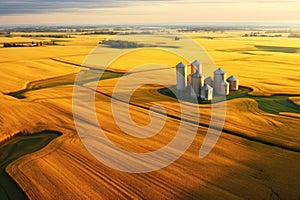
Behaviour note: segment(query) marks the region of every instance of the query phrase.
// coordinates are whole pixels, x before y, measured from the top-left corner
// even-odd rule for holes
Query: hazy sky
[[[56,23],[60,24],[71,23],[75,24],[84,23],[132,23],[155,22],[196,22],[249,21],[300,21],[300,0],[206,0],[145,0],[141,1],[131,0],[88,0],[84,1],[58,0],[0,0],[0,24],[31,24]]]

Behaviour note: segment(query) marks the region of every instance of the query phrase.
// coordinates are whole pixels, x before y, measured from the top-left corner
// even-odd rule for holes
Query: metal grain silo
[[[222,88],[221,85],[222,81],[225,81],[227,76],[227,73],[223,70],[220,68],[218,68],[214,73],[214,90],[216,94],[223,95],[224,92],[220,89]]]
[[[199,97],[200,93],[200,89],[204,86],[204,76],[198,72],[196,72],[191,75],[191,88],[190,95],[193,97]]]
[[[212,87],[213,87],[213,82],[214,82],[212,78],[211,77],[210,75],[209,77],[204,80],[204,83]]]
[[[198,72],[201,74],[202,72],[202,64],[197,60],[195,60],[191,65],[191,74]]]
[[[234,76],[230,76],[227,80],[228,84],[229,82],[229,87],[231,91],[237,91],[239,88],[239,80]]]
[[[177,90],[185,90],[187,86],[187,68],[181,61],[176,67],[176,76],[177,80],[176,87]]]
[[[229,95],[229,83],[227,83],[227,82],[222,80],[219,86],[218,87],[219,91],[218,95],[223,95],[224,96]]]
[[[212,100],[213,98],[213,87],[209,86],[211,85],[205,84],[204,85],[201,89],[201,96],[200,94],[201,100]]]

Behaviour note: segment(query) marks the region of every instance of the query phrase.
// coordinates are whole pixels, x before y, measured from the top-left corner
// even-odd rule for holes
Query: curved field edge
[[[24,193],[15,182],[5,171],[5,169],[9,164],[25,155],[36,152],[42,149],[46,146],[53,140],[62,134],[54,131],[49,131],[39,133],[35,133],[29,136],[29,135],[18,134],[12,138],[8,141],[0,145],[0,193],[1,199],[28,199]]]
[[[290,97],[289,100],[291,101],[295,104],[299,106],[300,106],[300,97]]]
[[[105,166],[90,155],[82,145],[73,128],[68,130],[61,130],[64,134],[41,151],[22,158],[8,166],[7,171],[16,181],[31,199],[50,198],[75,198],[79,196],[83,198],[107,198],[112,197],[120,199],[134,198],[139,199],[151,198],[184,199],[196,199],[220,195],[225,199],[231,198],[253,197],[258,195],[263,198],[275,195],[281,197],[288,196],[293,198],[298,195],[296,178],[286,171],[282,171],[281,168],[292,170],[296,173],[300,170],[290,165],[291,162],[299,163],[297,153],[250,141],[237,137],[224,134],[212,153],[206,158],[201,160],[197,157],[199,149],[206,131],[205,127],[200,127],[196,138],[190,149],[177,161],[168,167],[159,171],[145,174],[131,174],[120,172]],[[115,138],[122,147],[127,146],[128,139],[117,133],[110,116],[110,111],[104,110],[101,115],[106,116],[103,128],[108,135]],[[110,98],[98,93],[95,98],[103,100],[100,104],[109,105]],[[30,96],[40,92],[50,96],[57,88],[48,88],[43,91],[34,91]],[[71,94],[71,87],[62,85],[62,90]],[[140,115],[144,110],[133,106],[134,111]],[[170,118],[172,125],[178,124],[178,120]],[[276,177],[276,182],[267,177]],[[168,137],[174,135],[169,133]],[[138,148],[138,144],[133,147]],[[154,144],[150,142],[149,146]],[[250,186],[252,190],[248,191]],[[281,187],[286,184],[286,187]]]
[[[80,196],[87,199],[96,198],[106,199],[114,197],[120,199],[134,198],[139,199],[151,198],[172,199],[206,199],[217,195],[221,198],[227,199],[256,198],[265,199],[284,198],[299,199],[299,177],[294,175],[299,173],[299,154],[294,152],[276,148],[229,135],[222,134],[221,139],[212,153],[202,161],[197,157],[203,136],[206,132],[205,128],[201,127],[194,143],[186,154],[179,160],[171,166],[158,172],[136,175],[124,174],[108,168],[90,156],[84,148],[74,130],[73,121],[66,118],[72,118],[71,112],[62,112],[62,110],[71,110],[61,106],[63,101],[71,96],[64,92],[72,89],[70,85],[61,86],[28,92],[26,96],[35,103],[30,104],[26,99],[20,101],[4,96],[9,103],[1,99],[1,104],[7,105],[12,109],[16,109],[16,113],[21,112],[24,118],[19,118],[21,125],[18,121],[10,124],[10,115],[14,114],[7,109],[3,109],[3,116],[0,120],[6,123],[12,131],[23,130],[28,133],[33,133],[38,129],[45,129],[49,127],[54,130],[60,130],[65,134],[54,141],[42,151],[26,156],[11,164],[7,169],[8,173],[15,179],[22,188],[33,199],[58,198],[76,198]],[[279,117],[283,121],[278,121],[279,116],[260,112],[256,101],[249,99],[244,100],[236,99],[228,102],[242,109],[241,113],[230,106],[231,112],[236,113],[237,117],[229,119],[231,125],[230,130],[244,132],[240,128],[249,129],[247,133],[256,137],[264,131],[270,134],[283,135],[289,131],[297,133],[299,125],[299,121],[292,120],[295,128],[291,129],[288,123],[290,118]],[[113,125],[109,118],[103,123],[107,123],[106,130],[114,129],[107,135],[114,135],[118,130]],[[141,109],[132,107],[140,118],[149,113]],[[252,119],[254,115],[247,115],[250,106],[252,112],[258,115],[258,119]],[[102,101],[109,101],[108,97],[98,94],[97,97]],[[126,144],[131,142],[120,137],[118,142]],[[239,118],[248,120],[246,126],[240,122]],[[289,136],[284,140],[293,140],[295,135]],[[33,111],[34,116],[26,113],[36,109],[40,112]],[[51,115],[53,119],[49,118],[43,119],[46,115]],[[281,132],[280,125],[286,131]],[[24,110],[19,104],[24,104]],[[32,119],[33,123],[27,119]]]
[[[237,91],[231,91],[229,95],[227,96],[225,100],[221,96],[220,98],[216,97],[215,97],[213,101],[200,101],[197,103],[202,104],[209,104],[213,103],[213,104],[224,101],[228,101],[233,99],[242,98],[248,98],[256,100],[258,103],[258,107],[263,111],[267,113],[275,114],[279,114],[282,112],[289,113],[300,114],[300,107],[298,103],[297,105],[297,101],[293,101],[296,97],[294,96],[300,96],[300,95],[294,94],[276,94],[265,96],[254,95],[252,94],[253,88],[244,86],[240,86],[239,90]],[[179,100],[188,101],[190,99],[186,97],[190,94],[175,94],[169,89],[173,89],[173,91],[176,91],[174,87],[170,88],[163,88],[158,90],[158,92],[164,95],[166,95],[176,99],[179,97]]]
[[[52,120],[43,125],[57,124],[56,130],[60,130],[64,134],[41,151],[24,157],[14,162],[7,167],[7,171],[16,181],[31,199],[48,198],[68,198],[78,196],[89,198],[103,198],[114,197],[120,199],[134,198],[138,199],[159,197],[164,198],[183,198],[195,199],[219,194],[227,198],[238,198],[242,195],[252,196],[242,185],[259,186],[259,191],[263,190],[264,196],[273,195],[294,197],[299,193],[294,189],[297,185],[294,179],[286,173],[274,169],[270,171],[270,166],[276,166],[280,163],[298,162],[295,158],[299,155],[294,152],[287,151],[283,149],[246,140],[242,138],[224,134],[212,154],[205,160],[198,161],[197,157],[202,138],[205,133],[205,128],[201,127],[194,144],[191,148],[180,160],[162,171],[141,175],[133,175],[125,174],[109,168],[100,163],[87,152],[80,141],[74,129],[71,112],[61,112],[70,108],[54,107],[54,102],[61,106],[54,98],[52,102],[37,101],[33,103],[22,100],[11,100],[16,105],[10,105],[20,111],[19,103],[28,108],[21,112],[31,112],[36,109],[45,111],[45,113],[39,113],[38,117],[32,120],[38,122],[44,118],[46,113],[52,117],[46,120]],[[34,100],[35,96],[41,98],[45,96],[52,97],[57,93],[68,100],[72,93],[72,85],[55,87],[32,91],[28,95],[29,100]],[[111,130],[106,134],[117,137],[118,144],[127,144],[128,140],[118,136],[115,128],[109,115],[109,111],[105,111],[105,130]],[[98,92],[97,99],[101,99],[100,103],[106,105],[110,98]],[[265,176],[277,177],[276,185],[263,177]],[[282,188],[283,180],[289,180],[288,187]],[[144,109],[133,107],[140,116]],[[293,167],[287,164],[287,166],[281,164],[280,167],[286,167],[297,172]],[[231,178],[231,174],[240,176],[239,181]],[[185,170],[184,177],[177,174],[183,174],[181,170],[183,166]],[[27,126],[36,126],[36,124],[23,123]],[[257,151],[260,151],[261,161],[258,157]],[[116,80],[107,78],[106,82]],[[174,124],[179,120],[171,119]],[[266,158],[272,153],[272,159]],[[22,123],[27,118],[19,119]],[[252,176],[259,177],[253,180]],[[239,187],[239,192],[235,189]],[[258,158],[254,160],[249,158]],[[43,108],[36,105],[44,106]],[[60,91],[64,91],[63,95]],[[206,173],[199,173],[201,171]]]
[[[64,85],[72,85],[75,83],[76,77],[83,73],[84,75],[84,79],[80,79],[80,81],[77,81],[76,84],[83,85],[87,83],[92,82],[99,81],[99,77],[95,76],[94,72],[98,71],[102,71],[102,75],[101,80],[122,77],[123,73],[106,70],[105,71],[93,68],[86,71],[82,71],[65,75],[47,78],[40,80],[32,81],[27,83],[25,88],[14,92],[9,92],[4,94],[21,99],[26,97],[22,96],[27,92],[37,90],[59,86]],[[299,103],[298,99],[294,100],[299,94],[284,94],[284,93],[268,95],[267,96],[255,95],[253,94],[254,88],[250,86],[241,86],[238,91],[231,91],[229,96],[226,97],[226,100],[229,100],[242,97],[255,99],[259,104],[259,108],[266,112],[273,114],[280,114],[280,112],[288,112],[293,113],[300,114]],[[164,88],[159,90],[160,93],[175,98],[175,96],[168,88]],[[198,103],[205,104],[210,104],[212,101],[202,101]],[[217,98],[213,102],[219,102]],[[184,96],[181,100],[186,100]]]
[[[273,114],[279,114],[282,112],[287,111],[292,113],[294,112],[300,114],[298,106],[293,104],[289,101],[288,96],[282,95],[275,95],[268,97],[261,97],[249,95],[248,93],[251,92],[251,88],[247,87],[242,87],[239,91],[232,92],[228,99],[229,100],[247,98],[254,99],[258,104],[258,108],[268,113]],[[65,80],[67,78],[74,78],[74,74],[69,75],[54,77],[49,79],[45,79],[38,81],[34,81],[27,84],[28,89],[25,89],[7,94],[19,98],[26,98],[22,95],[27,92],[32,91],[41,90],[49,88],[54,88],[58,86],[65,85],[72,85],[75,81]],[[250,140],[262,143],[267,145],[271,145],[293,151],[299,151],[300,147],[296,144],[291,143],[287,141],[282,144],[282,140],[280,138],[277,142],[277,139],[273,137],[269,137],[269,139],[267,139],[262,136],[258,134],[254,135],[245,132],[241,129],[238,131],[232,131],[231,128],[224,128],[223,132]],[[83,76],[87,79],[80,80],[82,85],[92,82],[97,82],[99,77],[95,77],[92,69],[87,71],[81,71],[80,73],[88,74]],[[102,81],[123,76],[119,73],[114,73],[110,71],[104,73],[102,77]],[[141,106],[142,102],[131,103],[130,104],[147,110],[150,108],[147,106]],[[199,125],[202,126],[209,127],[209,121],[204,123],[200,121]],[[139,94],[140,97],[150,95],[154,94],[140,93]],[[112,98],[110,94],[98,91],[102,94]],[[178,115],[169,115],[167,116],[180,119],[177,116]],[[275,122],[270,124],[272,126],[278,126]],[[169,93],[164,93],[162,94],[171,96],[173,95]],[[157,89],[161,94],[164,89]],[[149,86],[150,91],[156,88]],[[153,98],[153,102],[154,101],[158,100]],[[182,119],[180,120],[185,120],[190,121],[187,119]],[[194,124],[197,122],[190,122]],[[252,112],[250,109],[248,112]],[[288,117],[288,115],[284,115]],[[156,112],[160,113],[159,111]]]

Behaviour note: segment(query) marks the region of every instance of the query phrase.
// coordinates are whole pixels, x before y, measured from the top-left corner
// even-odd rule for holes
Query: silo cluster
[[[197,60],[191,63],[191,73],[187,76],[187,66],[181,62],[176,66],[177,81],[176,85],[176,89],[180,91],[187,91],[188,95],[192,97],[200,98],[202,100],[212,100],[214,95],[218,96],[227,95],[229,94],[229,91],[234,91],[238,90],[239,84],[239,80],[234,76],[230,76],[227,80],[227,73],[219,67],[214,73],[214,77],[209,77],[205,79],[204,75],[202,73],[202,64]]]

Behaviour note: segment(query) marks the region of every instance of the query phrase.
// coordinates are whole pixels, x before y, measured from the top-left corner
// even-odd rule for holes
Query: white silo
[[[191,88],[190,95],[193,97],[199,97],[200,93],[200,89],[204,86],[204,76],[198,72],[196,72],[191,75]]]
[[[202,71],[202,64],[197,60],[195,60],[191,65],[191,74],[193,74],[197,72],[199,72],[201,75]]]
[[[213,87],[213,82],[214,82],[212,78],[211,77],[210,75],[209,77],[204,80],[204,83],[209,85],[209,86]]]
[[[221,95],[226,96],[224,95],[229,95],[229,83],[227,83],[227,82],[222,80],[219,86],[218,85],[219,93],[217,94]]]
[[[211,85],[205,84],[204,85],[201,89],[201,100],[212,100],[213,98],[213,87],[209,86]]]
[[[176,87],[177,90],[185,90],[187,86],[187,68],[181,61],[176,67],[176,76],[177,80]]]
[[[231,91],[237,91],[239,88],[239,81],[236,77],[232,75],[233,76],[230,76],[227,80],[228,84],[229,82],[229,87]]]
[[[227,73],[223,70],[220,68],[218,68],[214,73],[214,90],[216,94],[223,95],[224,92],[221,89],[221,85],[222,81],[225,81],[227,76]]]

